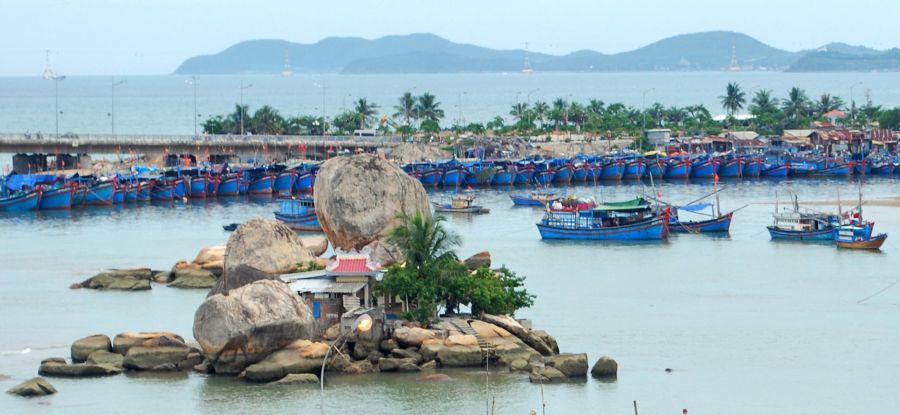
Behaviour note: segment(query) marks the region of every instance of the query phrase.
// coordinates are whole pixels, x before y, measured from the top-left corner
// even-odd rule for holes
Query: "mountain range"
[[[745,34],[725,31],[716,31],[673,36],[631,51],[613,54],[605,54],[590,50],[582,50],[563,55],[535,53],[524,50],[499,50],[468,44],[456,43],[432,34],[416,34],[387,36],[372,40],[343,37],[329,37],[310,45],[271,39],[243,41],[215,54],[188,58],[175,70],[174,74],[205,74],[280,73],[288,69],[294,72],[362,74],[395,73],[517,72],[523,70],[527,62],[534,71],[578,72],[605,71],[697,71],[734,69],[751,70],[824,71],[900,71],[900,49],[880,50],[840,43],[832,43],[815,50],[793,52],[775,48]]]

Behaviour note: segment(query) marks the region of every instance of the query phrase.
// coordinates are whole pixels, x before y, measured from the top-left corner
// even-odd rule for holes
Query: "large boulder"
[[[315,258],[291,229],[281,222],[273,219],[255,218],[241,225],[233,232],[228,241],[225,253],[226,258],[225,265],[228,272],[240,265],[245,264],[266,272],[277,274],[290,273],[297,269],[298,264],[314,261]]]
[[[216,373],[237,374],[248,365],[260,361],[270,353],[300,339],[311,339],[314,334],[314,322],[311,311],[304,301],[283,282],[271,280],[261,280],[229,291],[228,295],[218,294],[208,297],[195,312],[193,333],[205,356],[213,365]]]
[[[563,381],[566,377],[564,373],[553,367],[546,366],[542,368],[533,368],[529,378],[532,383],[549,383]]]
[[[125,355],[131,347],[137,346],[154,347],[162,345],[165,340],[158,340],[156,339],[167,338],[174,339],[184,344],[184,339],[180,336],[171,332],[124,332],[116,335],[113,342],[115,352],[120,354]],[[155,344],[148,344],[147,341],[155,341]]]
[[[559,348],[558,343],[555,338],[545,331],[543,330],[533,330],[532,333],[539,338],[552,350],[554,354],[559,354]]]
[[[123,360],[123,367],[128,369],[139,370],[167,371],[178,370],[179,363],[186,359],[190,351],[188,347],[174,347],[170,346],[156,347],[135,346],[129,349]]]
[[[309,250],[312,255],[317,257],[323,255],[327,250],[329,245],[327,237],[323,235],[305,235],[299,237],[304,246]]]
[[[510,337],[513,335],[506,330],[496,325],[477,320],[470,320],[469,324],[478,334],[481,337],[486,339],[500,337]]]
[[[99,350],[106,351],[112,351],[112,342],[108,336],[101,334],[96,334],[75,341],[71,346],[71,355],[72,361],[76,363],[85,362],[92,353]]]
[[[116,368],[123,368],[123,364],[124,356],[117,353],[101,350],[97,350],[90,354],[87,359],[86,363],[96,365],[106,366]]]
[[[552,367],[560,371],[567,377],[586,377],[588,369],[587,356],[585,353],[566,353],[544,358],[546,366]]]
[[[483,363],[483,358],[481,349],[477,346],[472,346],[454,345],[441,348],[437,353],[437,359],[443,367],[480,367]]]
[[[431,339],[435,339],[437,335],[434,331],[415,327],[407,327],[403,326],[393,331],[392,338],[403,347],[415,346],[416,347],[421,346],[424,341]]]
[[[293,373],[287,375],[283,378],[279,380],[268,383],[268,385],[289,385],[312,384],[319,385],[319,378],[315,374],[307,373]]]
[[[226,249],[226,245],[216,245],[202,248],[192,262],[202,267],[205,265],[221,263],[224,259]]]
[[[7,393],[25,397],[50,395],[56,393],[57,391],[48,381],[40,377],[35,377],[16,386],[8,390]]]
[[[277,275],[259,270],[249,265],[241,264],[231,269],[216,281],[215,285],[206,297],[223,293],[227,290],[231,290],[262,280],[280,280]]]
[[[216,276],[210,271],[199,268],[189,267],[185,268],[177,269],[174,273],[174,279],[169,283],[169,287],[186,288],[198,288],[209,289],[216,285]]]
[[[330,159],[322,165],[317,175],[314,190],[317,217],[332,246],[346,251],[361,250],[371,244],[372,258],[384,265],[388,265],[393,260],[392,249],[373,243],[381,242],[397,224],[397,215],[401,213],[412,215],[418,210],[427,217],[431,216],[430,204],[423,186],[419,181],[411,177],[396,165],[373,155],[362,154]]]
[[[598,378],[612,378],[617,377],[617,370],[618,366],[615,360],[607,356],[602,356],[595,363],[591,369],[591,376]]]
[[[80,283],[80,286],[84,288],[118,290],[147,290],[151,289],[150,282],[153,276],[153,271],[148,268],[139,268],[137,269],[115,269],[102,272]]]

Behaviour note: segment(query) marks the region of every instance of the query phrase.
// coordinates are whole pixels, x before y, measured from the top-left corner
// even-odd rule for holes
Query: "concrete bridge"
[[[373,152],[377,149],[396,146],[402,141],[399,136],[356,137],[338,136],[234,135],[107,135],[97,134],[83,135],[43,136],[20,134],[0,134],[0,154],[13,154],[13,169],[47,165],[46,156],[55,156],[60,160],[69,160],[67,165],[82,163],[92,155],[108,154],[159,155],[165,154],[171,157],[190,157],[196,160],[208,160],[216,162],[227,159],[246,158],[261,158],[275,160],[286,160],[292,158],[322,159],[341,150]]]

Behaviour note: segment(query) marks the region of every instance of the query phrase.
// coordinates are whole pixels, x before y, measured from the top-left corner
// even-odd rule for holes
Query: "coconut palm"
[[[529,109],[527,103],[518,103],[513,105],[512,106],[509,115],[514,117],[518,121],[522,121],[525,117]]]
[[[369,103],[365,97],[357,100],[354,111],[358,115],[360,123],[360,129],[365,129],[369,123],[373,121],[375,116],[377,112],[378,105],[374,103]]]
[[[755,92],[754,96],[751,103],[750,110],[754,115],[773,112],[777,110],[777,100],[772,97],[772,91],[763,89]]]
[[[568,125],[568,119],[566,111],[567,107],[567,103],[563,98],[558,98],[553,101],[551,110],[549,118],[555,122],[555,129],[558,131],[560,127],[560,124],[564,122]]]
[[[436,101],[436,97],[427,92],[417,98],[416,110],[417,114],[417,118],[424,120],[429,120],[438,123],[440,119],[444,117],[444,110],[439,108],[440,102]]]
[[[818,102],[816,102],[816,112],[820,115],[828,112],[832,110],[838,109],[844,106],[844,102],[841,98],[837,96],[832,96],[831,94],[825,93],[821,95],[821,96]]]
[[[398,98],[398,104],[393,107],[396,111],[393,115],[393,117],[403,121],[404,125],[409,126],[411,119],[416,119],[416,99],[410,92],[406,92]]]
[[[440,216],[429,218],[425,217],[421,210],[417,209],[415,213],[411,215],[404,213],[398,215],[399,224],[388,234],[388,240],[397,246],[404,254],[407,267],[411,267],[416,271],[420,278],[424,276],[425,267],[434,262],[449,258],[455,258],[454,248],[459,246],[461,242],[459,236],[443,227],[444,217]]]
[[[585,109],[589,113],[597,115],[602,115],[605,109],[605,103],[601,100],[591,99]]]
[[[285,130],[285,120],[276,109],[268,105],[264,105],[257,110],[253,115],[250,123],[252,127],[253,132],[257,134],[269,134],[273,135],[282,134]],[[245,123],[247,120],[245,117]]]
[[[544,126],[544,122],[547,118],[549,114],[550,110],[549,106],[546,102],[542,101],[536,101],[533,106],[533,109],[535,117],[539,122],[542,129]]]
[[[726,94],[719,97],[723,108],[727,111],[729,116],[733,116],[738,110],[742,109],[746,101],[745,94],[738,83],[729,83],[726,88]]]
[[[783,100],[783,110],[788,117],[795,122],[808,114],[809,100],[804,90],[797,87],[794,87],[789,90],[787,98]]]

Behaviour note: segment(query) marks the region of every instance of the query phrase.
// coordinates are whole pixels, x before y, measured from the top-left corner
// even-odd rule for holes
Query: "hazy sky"
[[[562,54],[583,48],[608,53],[630,50],[671,35],[712,30],[731,30],[746,33],[770,45],[789,50],[814,48],[835,40],[883,49],[900,46],[900,27],[895,23],[900,15],[900,0],[822,0],[812,1],[770,0],[582,0],[529,1],[525,0],[385,0],[381,1],[317,0],[251,0],[0,0],[0,51],[0,75],[40,75],[45,65],[45,50],[50,49],[52,65],[60,74],[77,75],[102,74],[163,74],[172,72],[184,59],[197,54],[214,53],[244,39],[273,38],[309,44],[329,36],[355,36],[372,38],[393,34],[432,32],[456,42],[475,44],[495,48],[522,48],[527,40],[533,51]]]

